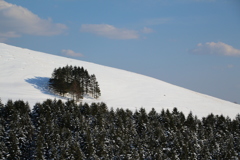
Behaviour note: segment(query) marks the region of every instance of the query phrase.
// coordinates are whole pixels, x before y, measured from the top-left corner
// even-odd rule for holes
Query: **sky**
[[[121,69],[145,75],[162,80],[169,83],[212,96],[240,104],[240,0],[234,0],[125,0],[36,0],[32,1],[28,0],[0,0],[0,42],[19,47],[26,48],[47,53],[81,60]]]

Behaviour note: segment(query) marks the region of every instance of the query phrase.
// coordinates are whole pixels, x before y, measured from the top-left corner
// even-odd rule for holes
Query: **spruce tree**
[[[100,88],[95,75],[90,76],[87,70],[82,67],[78,67],[76,66],[72,67],[67,65],[66,67],[60,67],[54,70],[52,74],[52,76],[49,81],[49,87],[53,92],[62,96],[65,96],[66,93],[72,95],[73,99],[77,100],[82,99],[84,95],[92,95],[93,98],[98,98],[101,94]]]

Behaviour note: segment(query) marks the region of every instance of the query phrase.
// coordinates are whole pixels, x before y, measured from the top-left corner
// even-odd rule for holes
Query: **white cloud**
[[[15,33],[16,32],[13,32],[9,31],[11,32],[1,33],[0,31],[0,42],[4,42],[9,38],[13,38],[20,37],[20,35]]]
[[[105,24],[83,24],[81,27],[80,31],[83,32],[93,33],[94,34],[105,37],[112,39],[138,39],[139,37],[138,32],[134,30],[123,29],[117,28],[111,25]]]
[[[152,33],[154,31],[150,28],[144,27],[142,31],[140,32],[144,33],[149,34],[147,33]]]
[[[229,45],[222,42],[216,42],[218,43],[212,42],[208,42],[204,44],[200,43],[199,43],[195,49],[190,50],[190,53],[197,54],[212,54],[228,56],[240,56],[240,49],[236,49],[233,47]]]
[[[0,26],[0,38],[9,38],[16,37],[16,35],[20,36],[22,34],[37,35],[46,36],[57,35],[63,33],[63,31],[67,28],[66,25],[57,23],[53,23],[51,19],[42,19],[27,9],[4,1],[5,0],[0,0],[0,17],[1,21]]]
[[[83,57],[83,54],[74,52],[74,51],[69,49],[67,50],[63,49],[62,52],[65,56],[66,55],[74,57]]]

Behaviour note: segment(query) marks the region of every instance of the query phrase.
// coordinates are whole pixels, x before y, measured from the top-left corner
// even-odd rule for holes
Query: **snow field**
[[[57,56],[12,46],[0,43],[0,96],[2,103],[6,103],[8,99],[28,101],[31,107],[37,102],[41,102],[49,98],[52,99],[59,99],[60,97],[53,94],[47,90],[47,83],[54,69],[68,65],[83,67],[88,70],[89,74],[95,74],[101,90],[101,96],[98,100],[86,97],[82,100],[83,103],[100,102],[106,103],[108,107],[129,109],[133,111],[142,107],[149,111],[153,108],[159,113],[163,108],[171,111],[175,107],[186,115],[191,111],[200,118],[211,113],[220,115],[222,114],[231,118],[234,118],[240,111],[240,105],[236,104],[213,97],[182,88],[162,81],[157,79],[134,73],[118,69],[78,60]],[[66,98],[61,99],[66,100]]]

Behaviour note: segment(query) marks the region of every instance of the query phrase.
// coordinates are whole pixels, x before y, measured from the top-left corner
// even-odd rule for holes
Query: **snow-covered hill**
[[[171,110],[176,107],[187,115],[191,110],[194,115],[201,117],[206,116],[211,113],[228,116],[233,119],[240,111],[240,105],[195,92],[153,78],[138,74],[122,70],[87,62],[52,55],[44,53],[16,47],[0,43],[0,96],[2,103],[6,103],[8,99],[28,101],[31,107],[37,102],[41,102],[49,98],[62,98],[54,95],[47,90],[48,79],[50,78],[54,68],[56,68],[68,65],[79,66],[83,66],[91,74],[95,74],[99,83],[102,94],[102,96],[97,100],[85,97],[82,102],[105,102],[108,107],[119,108],[127,108],[134,111],[142,107],[149,111],[153,108],[159,112],[164,108]]]

